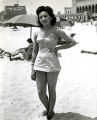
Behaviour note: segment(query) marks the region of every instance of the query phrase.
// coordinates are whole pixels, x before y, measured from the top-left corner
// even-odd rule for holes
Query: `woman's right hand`
[[[32,70],[31,75],[31,79],[35,81],[36,81],[36,74],[35,70]]]

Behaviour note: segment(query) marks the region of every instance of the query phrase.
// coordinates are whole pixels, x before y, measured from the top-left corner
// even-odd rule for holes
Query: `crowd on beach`
[[[29,45],[26,47],[17,49],[17,50],[12,52],[12,53],[1,48],[0,49],[0,58],[4,58],[6,56],[7,58],[8,56],[10,61],[15,60],[24,60],[31,61],[32,53],[33,46],[33,42],[31,38],[30,38],[28,39],[27,40],[27,41]],[[90,22],[92,21],[88,22],[80,23],[83,25],[84,24],[88,25],[92,25],[96,26],[96,33],[97,31],[97,22],[95,21]],[[82,50],[81,53],[95,54],[96,56],[97,52],[97,51],[92,51]],[[73,38],[76,34],[77,33],[72,33],[74,32],[70,33],[70,36]],[[13,31],[18,31],[18,27],[14,27],[10,29],[13,29]],[[73,27],[72,25],[71,29]]]
[[[9,57],[9,59],[10,61],[15,60],[25,60],[30,61],[32,56],[33,42],[31,38],[27,39],[27,41],[29,45],[28,46],[23,48],[19,48],[18,50],[14,51],[11,53],[10,52],[5,50],[1,48],[0,49],[0,58],[4,58],[5,56]],[[83,25],[86,24],[87,25],[91,25],[96,27],[96,33],[97,31],[97,21],[96,20],[94,21],[93,19],[87,22],[75,21],[73,25],[70,27],[70,26],[68,27],[67,28],[71,27],[69,28],[71,28],[77,23],[79,23]],[[82,50],[81,53],[95,54],[96,56],[97,52],[96,51],[92,51]],[[20,29],[16,26],[13,26],[11,29],[14,31],[18,31]],[[73,38],[76,34],[77,33],[73,33],[73,30],[71,34],[70,32],[70,36]]]
[[[10,61],[15,60],[25,60],[30,61],[31,59],[32,54],[31,54],[33,47],[33,42],[31,38],[27,39],[27,41],[29,45],[27,47],[18,49],[18,50],[12,52],[14,53],[11,53],[1,48],[0,49],[0,58],[4,58],[5,56],[9,57]],[[85,25],[83,24],[95,26],[96,28],[96,33],[97,31],[97,21],[90,20],[89,22],[80,22],[80,24]],[[91,51],[82,50],[81,53],[85,53],[94,54],[96,55],[97,54],[96,50],[95,52]],[[18,31],[20,29],[16,26],[12,26],[14,27],[10,28],[14,31]],[[72,31],[72,33],[70,33],[70,35],[72,38],[77,34]],[[70,26],[66,28],[72,28],[77,22],[76,20],[73,25],[73,26],[70,27]]]

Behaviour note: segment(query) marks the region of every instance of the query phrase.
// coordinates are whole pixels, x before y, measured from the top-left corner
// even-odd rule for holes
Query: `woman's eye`
[[[39,17],[39,19],[42,19],[42,17]]]
[[[48,17],[49,16],[45,15],[44,18]]]
[[[45,18],[49,17],[46,15],[42,17],[39,17],[39,19]]]

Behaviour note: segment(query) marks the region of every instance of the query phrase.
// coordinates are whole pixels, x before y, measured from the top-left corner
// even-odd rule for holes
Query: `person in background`
[[[81,50],[81,53],[84,53],[97,55],[97,51],[91,51],[85,50]]]
[[[59,50],[69,48],[77,44],[76,43],[71,37],[70,37],[62,30],[57,28],[56,25],[56,18],[51,7],[47,6],[40,6],[36,11],[36,13],[38,17],[38,21],[40,28],[40,29],[35,32],[34,35],[33,39],[34,41],[33,45],[32,60],[32,71],[31,76],[32,80],[36,80],[36,83],[39,97],[46,110],[41,114],[46,115],[49,120],[53,118],[55,114],[54,109],[55,104],[56,100],[56,85],[58,76],[61,69],[61,68],[57,55],[57,53]],[[64,44],[63,44],[57,45],[62,42],[63,40],[65,41]],[[47,91],[47,84],[48,86],[48,97],[46,93]]]
[[[25,54],[25,58],[26,60],[31,61],[32,55],[33,46],[33,42],[31,38],[29,38],[28,40],[27,38],[28,46],[25,50],[26,50]]]
[[[21,48],[9,54],[9,57],[10,61],[17,60],[27,60],[27,61],[31,60],[32,56],[33,44],[33,42],[31,38],[27,39],[27,41],[29,45],[27,47],[23,48]]]

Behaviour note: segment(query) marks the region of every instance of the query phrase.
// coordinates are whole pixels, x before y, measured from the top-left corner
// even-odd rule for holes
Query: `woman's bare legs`
[[[49,107],[48,116],[46,117],[51,118],[54,116],[54,110],[53,110],[55,105],[56,99],[56,85],[59,72],[49,72],[45,74],[47,74],[47,77],[48,86],[49,96]]]
[[[56,85],[59,72],[49,72],[45,73],[47,72],[36,71],[36,80],[37,86],[39,97],[42,103],[46,109],[47,113],[47,116],[49,119],[53,117],[54,113],[54,108],[56,100]],[[48,101],[48,96],[46,94],[46,88],[48,82],[49,99]]]
[[[48,102],[48,98],[46,94],[46,88],[47,84],[46,73],[45,72],[37,71],[36,72],[36,80],[37,88],[39,96],[40,99],[42,103],[46,109],[47,113],[48,111],[48,106],[49,108],[48,104],[49,106]]]

